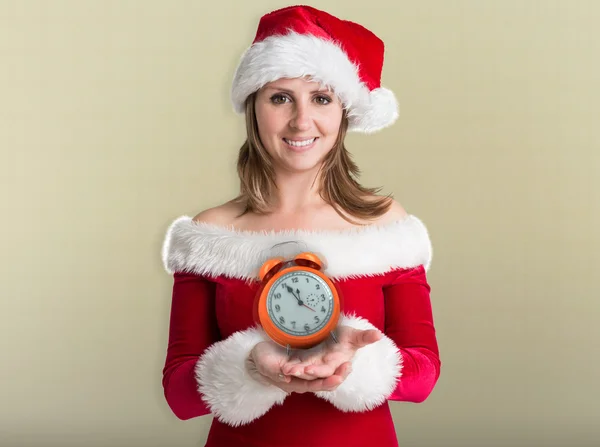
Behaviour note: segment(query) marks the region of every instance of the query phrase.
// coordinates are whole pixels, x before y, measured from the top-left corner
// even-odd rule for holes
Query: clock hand
[[[294,291],[291,287],[287,286],[286,287],[287,291],[291,293],[297,300],[299,305],[307,308],[314,312],[316,312],[315,310],[305,304],[304,303],[299,297],[299,289],[296,290],[296,293],[298,293],[298,297],[294,292]]]
[[[300,300],[299,301],[299,305],[301,302],[301,305],[309,309],[314,312],[315,312],[315,310],[305,304]],[[297,292],[299,298],[300,295],[300,290],[298,289],[296,289],[296,294]]]
[[[296,300],[297,300],[299,305],[303,305],[303,302],[299,299],[301,298],[297,297],[292,288],[288,286],[286,286],[287,291],[293,295]]]

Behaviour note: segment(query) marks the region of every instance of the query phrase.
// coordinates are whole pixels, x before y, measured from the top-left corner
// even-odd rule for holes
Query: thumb
[[[352,339],[352,343],[356,349],[358,349],[378,341],[383,337],[382,333],[378,330],[374,329],[367,330],[356,330],[353,335]]]

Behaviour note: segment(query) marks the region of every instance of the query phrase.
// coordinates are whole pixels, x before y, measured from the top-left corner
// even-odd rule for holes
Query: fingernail
[[[311,375],[314,374],[314,370],[312,369],[308,369],[307,368],[306,373]]]

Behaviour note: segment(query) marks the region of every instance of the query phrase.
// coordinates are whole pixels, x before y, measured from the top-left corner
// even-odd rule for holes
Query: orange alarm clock
[[[322,271],[323,264],[317,255],[307,252],[297,255],[291,262],[279,257],[270,259],[263,264],[259,272],[259,277],[262,283],[255,310],[258,322],[272,340],[288,349],[307,349],[320,343],[331,335],[336,340],[334,332],[340,316],[341,308],[340,296],[333,282]]]

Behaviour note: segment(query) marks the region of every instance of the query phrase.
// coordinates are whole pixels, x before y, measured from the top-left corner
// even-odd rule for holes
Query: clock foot
[[[331,337],[335,343],[339,343],[339,342],[336,335],[334,331],[331,331],[330,333]]]
[[[291,347],[288,343],[286,346],[286,354],[289,358],[291,354]]]

